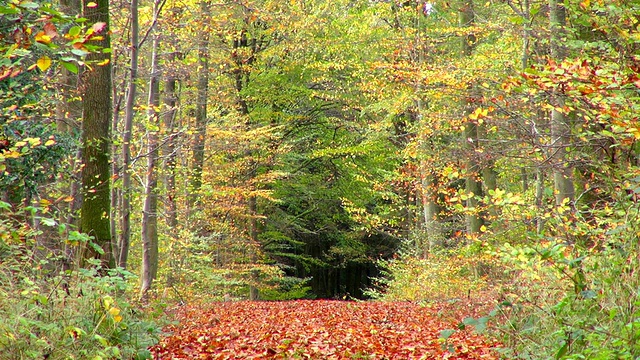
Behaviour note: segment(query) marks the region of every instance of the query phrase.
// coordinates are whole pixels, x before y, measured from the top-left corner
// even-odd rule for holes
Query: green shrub
[[[157,341],[160,332],[161,308],[149,310],[127,300],[136,296],[132,287],[135,282],[132,274],[122,270],[105,271],[96,266],[77,270],[58,271],[60,260],[52,250],[48,252],[32,240],[36,234],[25,223],[11,221],[9,216],[0,217],[0,320],[0,357],[4,359],[140,359],[149,358],[150,354],[146,349]]]
[[[501,331],[506,345],[505,354],[508,358],[537,359],[544,358],[569,359],[637,359],[640,355],[640,276],[640,245],[637,240],[640,229],[638,210],[632,207],[624,208],[619,205],[619,209],[606,209],[606,214],[599,214],[598,222],[578,220],[569,227],[562,217],[551,218],[547,226],[549,235],[530,235],[531,246],[506,244],[497,252],[512,270],[513,280],[511,288],[506,291],[495,314],[501,318]]]

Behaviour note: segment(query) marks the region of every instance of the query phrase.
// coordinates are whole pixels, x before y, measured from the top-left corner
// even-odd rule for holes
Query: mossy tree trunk
[[[81,208],[80,230],[94,237],[93,242],[96,246],[87,245],[83,254],[83,259],[98,258],[104,268],[114,266],[113,257],[111,251],[111,237],[109,216],[110,212],[110,140],[112,109],[111,94],[112,85],[111,74],[110,52],[100,52],[89,54],[86,61],[93,63],[92,69],[83,74],[84,84],[84,91],[82,95],[83,105],[82,140],[82,190],[83,200]],[[88,24],[104,23],[105,27],[99,32],[103,39],[95,42],[103,48],[110,48],[109,25],[109,0],[95,0],[94,2],[84,1],[83,6],[83,16],[88,19]]]

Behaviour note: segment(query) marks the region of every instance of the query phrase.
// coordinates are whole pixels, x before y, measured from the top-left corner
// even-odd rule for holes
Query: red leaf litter
[[[302,300],[281,302],[223,302],[181,308],[177,314],[179,324],[167,327],[168,335],[151,349],[155,359],[499,359],[495,349],[499,344],[494,340],[482,336],[469,329],[458,331],[446,341],[439,339],[441,330],[456,329],[458,323],[477,308],[469,306],[465,315],[465,306],[461,304],[433,304],[425,306],[409,302],[361,302],[318,300]]]

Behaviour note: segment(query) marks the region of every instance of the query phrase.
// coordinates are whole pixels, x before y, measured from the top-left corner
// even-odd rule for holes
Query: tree
[[[481,175],[481,168],[477,158],[477,153],[479,145],[478,126],[476,120],[472,119],[464,124],[464,143],[467,150],[467,156],[465,188],[467,198],[466,203],[468,214],[466,215],[467,229],[468,233],[479,233],[482,225],[484,223],[479,210],[479,198],[483,197]],[[459,4],[458,21],[460,27],[465,28],[474,26],[474,11],[473,0],[462,0]],[[470,83],[464,95],[464,112],[465,116],[469,116],[480,103],[480,96],[476,84]],[[462,35],[460,40],[462,57],[470,57],[477,41],[473,32]]]
[[[160,85],[159,52],[160,48],[160,35],[155,28],[155,18],[159,15],[161,0],[156,0],[154,4],[154,23],[151,30],[153,34],[151,62],[151,73],[149,83],[148,99],[147,152],[147,163],[144,190],[144,199],[141,236],[143,248],[142,259],[141,294],[145,296],[157,275],[158,267],[158,197],[157,188],[158,178],[156,166],[159,154],[158,127],[159,129]]]
[[[566,199],[571,203],[575,197],[575,190],[573,182],[573,167],[567,159],[568,155],[568,149],[571,145],[571,125],[569,117],[566,114],[564,96],[561,89],[557,89],[551,94],[550,101],[552,109],[551,112],[550,124],[553,149],[553,153],[551,157],[553,161],[553,176],[555,187],[556,205],[562,205]],[[566,50],[564,44],[567,40],[566,21],[566,9],[563,2],[556,0],[549,0],[549,11],[551,60],[560,63],[566,59]]]
[[[130,247],[131,227],[131,198],[132,194],[131,177],[131,145],[133,120],[135,113],[135,105],[137,89],[139,46],[138,0],[132,0],[130,4],[130,27],[131,31],[130,40],[130,57],[129,76],[125,106],[125,116],[123,129],[122,148],[122,164],[121,177],[122,179],[120,235],[119,242],[118,266],[126,269],[128,264],[128,259]]]
[[[111,95],[111,56],[109,51],[102,51],[89,54],[87,60],[91,67],[83,75],[83,85],[84,90],[82,94],[83,108],[82,137],[82,199],[80,229],[93,237],[93,244],[87,246],[83,255],[85,259],[95,258],[100,260],[103,267],[113,267],[113,259],[109,218],[110,212],[110,137],[112,110]],[[95,43],[103,49],[110,49],[109,6],[109,0],[98,0],[94,3],[83,3],[83,16],[93,25],[94,33],[99,34],[100,38],[95,38]]]
[[[197,94],[195,114],[195,131],[193,136],[192,149],[192,164],[189,194],[189,213],[194,212],[198,202],[200,189],[202,185],[202,174],[204,163],[204,155],[207,130],[207,108],[209,92],[209,31],[204,31],[198,41]],[[200,12],[201,20],[204,24],[210,22],[211,16],[211,4],[209,0],[203,0],[200,4]]]
[[[176,49],[172,49],[168,56],[167,62],[171,68],[165,67],[164,104],[164,111],[162,117],[163,126],[167,139],[162,149],[164,169],[164,180],[165,195],[164,202],[165,221],[169,231],[169,236],[172,245],[178,237],[178,210],[176,181],[177,161],[176,162],[178,148],[177,143],[178,138],[176,122],[176,118],[178,103],[178,95],[176,91],[178,80],[175,67],[175,61],[177,57]],[[175,278],[173,271],[173,257],[170,245],[169,252],[171,268],[167,279],[168,286],[173,286]],[[174,46],[173,41],[169,41],[170,46]]]

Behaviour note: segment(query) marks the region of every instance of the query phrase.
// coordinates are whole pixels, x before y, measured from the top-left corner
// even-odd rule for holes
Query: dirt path
[[[181,308],[177,315],[181,324],[166,329],[171,333],[152,349],[155,359],[498,359],[492,350],[497,344],[469,330],[458,331],[446,341],[439,338],[442,330],[455,328],[463,318],[474,312],[473,307],[462,301],[456,303],[421,305],[408,302],[350,302],[344,301],[306,300],[282,302],[234,302],[212,303],[205,306]]]

